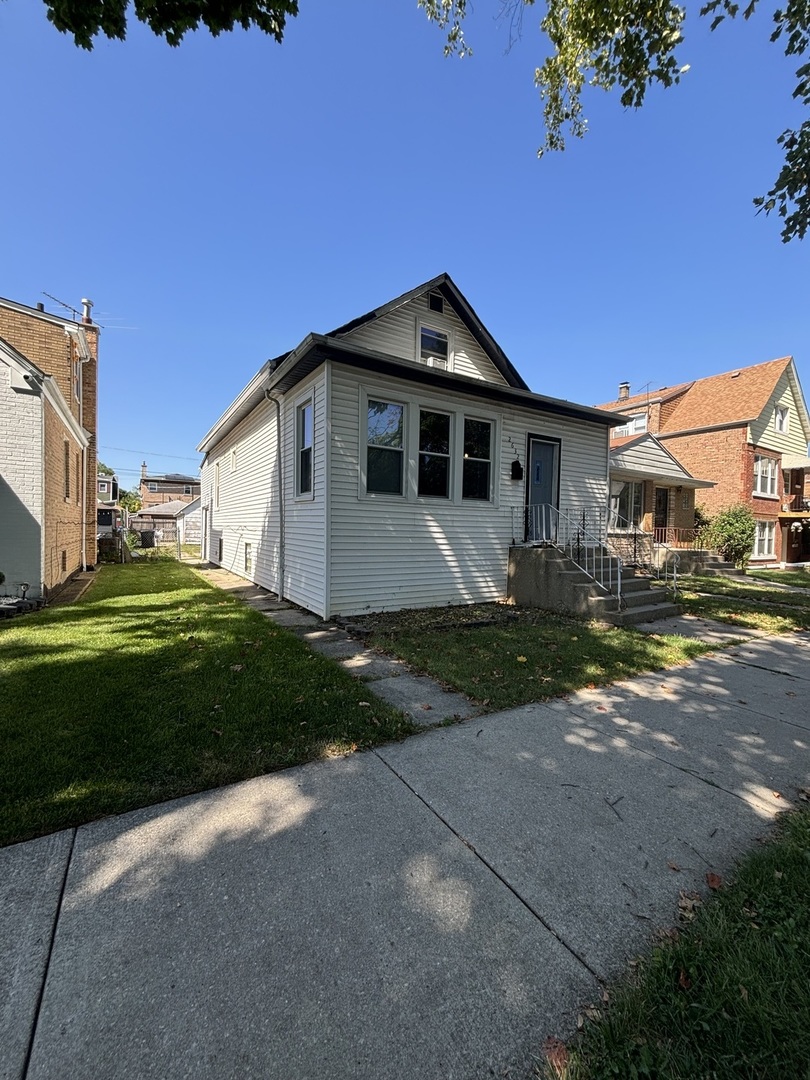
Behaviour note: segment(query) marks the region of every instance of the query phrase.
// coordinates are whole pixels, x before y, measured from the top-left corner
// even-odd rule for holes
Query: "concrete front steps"
[[[593,584],[590,603],[594,612],[593,617],[606,621],[618,626],[629,626],[681,615],[684,608],[670,600],[667,589],[657,584],[654,579],[630,569],[622,572],[622,595],[621,604],[616,596],[605,593]]]
[[[622,572],[622,604],[614,594],[608,593],[558,548],[523,545],[511,548],[509,559],[508,602],[521,606],[572,613],[622,626],[653,621],[682,614],[682,608],[669,600],[667,591],[651,578],[631,568],[624,568]]]
[[[687,549],[670,549],[679,556],[678,569],[678,574],[692,574],[706,576],[719,576],[733,578],[746,577],[745,571],[736,567],[730,562],[724,561],[720,555],[710,552]]]

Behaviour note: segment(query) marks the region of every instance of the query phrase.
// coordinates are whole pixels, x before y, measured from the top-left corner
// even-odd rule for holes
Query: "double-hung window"
[[[774,410],[774,430],[780,433],[788,433],[789,427],[789,411],[787,407],[780,406],[776,406]]]
[[[756,524],[756,529],[754,546],[752,554],[754,558],[765,558],[774,556],[775,524],[774,520],[768,521],[759,520]]]
[[[404,474],[404,432],[405,410],[403,405],[369,398],[367,410],[367,455],[366,490],[371,493],[402,495]]]
[[[492,437],[492,422],[465,418],[464,423],[462,484],[462,499],[489,500],[491,495]]]
[[[298,406],[296,428],[298,474],[297,495],[311,494],[313,490],[312,456],[313,448],[313,405],[311,400]]]
[[[428,366],[448,370],[450,366],[450,345],[449,336],[447,332],[428,326],[420,325],[419,361]]]
[[[107,493],[108,489],[108,483],[105,481],[99,481],[98,488],[99,486],[99,493]]]
[[[776,496],[777,474],[777,459],[758,455],[754,455],[754,495]]]
[[[445,498],[450,496],[450,445],[451,419],[449,414],[434,411],[422,410],[420,414],[418,480],[418,495]]]

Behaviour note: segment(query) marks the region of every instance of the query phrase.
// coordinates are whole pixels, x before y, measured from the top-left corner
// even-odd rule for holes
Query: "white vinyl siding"
[[[207,508],[208,541],[207,556],[212,561],[218,561],[220,540],[222,544],[222,566],[245,577],[245,543],[251,544],[252,580],[273,591],[278,591],[279,526],[278,501],[276,494],[276,451],[275,406],[270,402],[264,402],[256,409],[219,445],[212,450],[202,468],[200,505]],[[219,506],[215,505],[215,475],[219,470]],[[231,468],[232,450],[236,450],[239,463],[238,471]]]
[[[453,373],[505,385],[506,381],[446,301],[443,314],[429,311],[427,293],[377,319],[350,332],[344,338],[360,346],[400,358],[418,362],[418,329],[421,324],[447,332],[451,341],[452,360],[449,366]]]
[[[627,473],[638,473],[640,478],[665,481],[676,486],[691,478],[662,446],[649,435],[633,443],[613,449],[610,454],[611,470],[621,470]]]
[[[209,454],[202,475],[202,506],[208,505],[209,558],[217,563],[220,540],[222,545],[222,567],[246,577],[245,544],[250,544],[251,580],[272,591],[279,592],[280,547],[276,420],[276,405],[268,400],[257,407]],[[284,597],[318,614],[325,614],[325,501],[326,485],[325,462],[325,379],[323,368],[284,399],[281,406],[284,472],[285,527],[284,532]],[[296,434],[297,406],[305,398],[313,403],[312,497],[296,500]],[[217,466],[219,466],[219,506],[215,505],[214,488]],[[237,450],[238,471],[230,470],[231,450]]]
[[[526,482],[511,480],[511,463],[517,453],[525,467],[527,434],[561,440],[560,469],[560,505],[567,508],[607,505],[607,429],[603,426],[495,403],[457,393],[450,398],[424,384],[371,376],[336,363],[331,370],[331,480],[330,531],[331,593],[330,614],[355,614],[365,611],[499,600],[506,592],[508,550],[515,532],[521,529]],[[367,497],[359,480],[365,438],[364,403],[368,399],[403,402],[418,415],[419,408],[493,421],[492,465],[493,501],[456,499],[419,498],[414,487],[410,497]]]

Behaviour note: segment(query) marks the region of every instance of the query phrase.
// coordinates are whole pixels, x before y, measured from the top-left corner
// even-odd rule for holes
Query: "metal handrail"
[[[620,607],[622,606],[622,579],[623,559],[607,551],[603,537],[585,528],[585,519],[580,510],[562,511],[549,504],[536,504],[525,508],[525,535],[527,542],[535,544],[545,544],[556,547],[604,591],[617,597]]]

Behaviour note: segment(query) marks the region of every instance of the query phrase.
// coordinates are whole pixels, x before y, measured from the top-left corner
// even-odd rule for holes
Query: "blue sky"
[[[212,38],[199,32],[173,50],[134,23],[126,43],[100,41],[89,54],[52,29],[38,0],[5,0],[0,6],[0,53],[4,82],[1,296],[58,311],[43,291],[75,306],[90,295],[102,330],[100,376],[99,453],[131,487],[145,456],[151,471],[195,471],[197,442],[265,359],[292,347],[310,331],[326,331],[447,270],[534,391],[590,404],[613,398],[619,381],[657,387],[791,354],[810,393],[809,243],[781,244],[778,221],[755,216],[750,200],[770,187],[781,164],[775,137],[795,120],[793,65],[770,43],[766,10],[747,24],[726,24],[713,34],[692,10],[680,59],[692,67],[679,89],[651,93],[641,112],[625,111],[615,97],[593,92],[585,102],[591,133],[563,153],[536,161],[543,131],[532,71],[543,56],[539,7],[527,11],[523,39],[506,55],[507,29],[495,23],[499,0],[479,0],[466,30],[476,54],[463,62],[442,57],[442,36],[411,0],[303,0],[281,46],[256,31]]]

